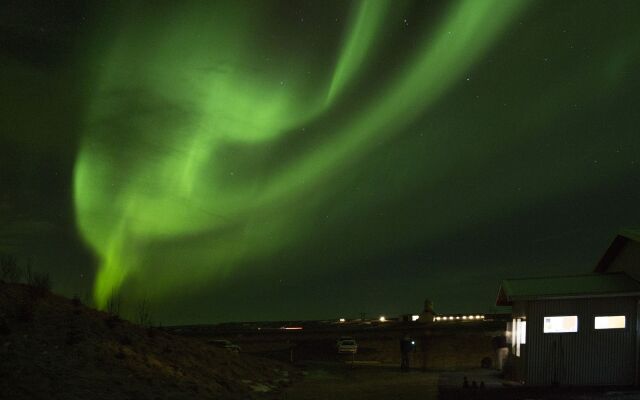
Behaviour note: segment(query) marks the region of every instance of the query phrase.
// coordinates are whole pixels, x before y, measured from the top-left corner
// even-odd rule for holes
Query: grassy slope
[[[270,387],[275,391],[286,382],[287,366],[275,362],[232,353],[206,344],[200,340],[173,336],[157,330],[150,330],[73,302],[69,299],[24,285],[0,283],[0,398],[25,399],[237,399],[265,397],[254,389]]]

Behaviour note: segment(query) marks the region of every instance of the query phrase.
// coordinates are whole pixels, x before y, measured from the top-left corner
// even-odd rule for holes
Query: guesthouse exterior
[[[510,344],[509,367],[515,379],[531,385],[638,385],[640,340],[639,329],[640,285],[640,237],[622,233],[616,238],[599,263],[594,273],[580,275],[513,279],[503,281],[498,292],[497,305],[512,307],[512,320],[507,329],[507,338]]]
[[[508,338],[511,344],[511,362],[515,369],[515,377],[527,384],[610,385],[632,385],[636,383],[638,354],[637,337],[637,310],[640,297],[640,283],[623,273],[614,273],[544,278],[516,279],[503,281],[498,298],[498,305],[512,305],[512,322],[508,330]]]

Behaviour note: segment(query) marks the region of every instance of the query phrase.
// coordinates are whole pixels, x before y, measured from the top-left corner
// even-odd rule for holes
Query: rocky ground
[[[28,285],[0,283],[0,399],[54,399],[247,399],[278,398],[283,387],[287,386],[297,373],[285,364],[231,352],[208,344],[203,340],[173,336],[154,328],[138,326],[116,316],[84,306],[76,299],[69,299]]]
[[[438,398],[438,380],[439,374],[434,372],[423,372],[416,370],[409,372],[401,372],[399,366],[390,367],[384,366],[360,365],[352,365],[341,363],[315,363],[302,367],[306,375],[302,381],[286,389],[280,397],[284,400],[323,400],[327,399],[338,400],[362,399],[377,400],[426,400]]]
[[[529,387],[502,380],[496,371],[478,369],[463,371],[422,371],[416,368],[408,372],[401,372],[398,365],[394,366],[370,363],[350,364],[335,362],[317,362],[299,366],[306,376],[303,380],[285,389],[279,396],[284,400],[343,400],[358,399],[381,400],[548,400],[640,400],[640,391],[635,388],[589,387]],[[476,385],[463,386],[464,376],[471,383],[475,381]]]

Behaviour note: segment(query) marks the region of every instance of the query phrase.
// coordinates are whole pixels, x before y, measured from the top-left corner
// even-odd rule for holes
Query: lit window
[[[555,316],[553,317],[544,317],[544,333],[554,333],[577,332],[578,330],[578,316]]]
[[[526,321],[524,320],[522,320],[520,324],[521,324],[521,329],[519,329],[520,335],[520,344],[526,344]]]
[[[624,329],[626,326],[626,319],[624,315],[619,316],[596,316],[594,320],[594,325],[595,329]]]
[[[521,354],[521,345],[526,343],[526,321],[520,318],[517,319],[513,319],[510,325],[511,332],[507,339],[511,341],[512,351],[518,358]]]

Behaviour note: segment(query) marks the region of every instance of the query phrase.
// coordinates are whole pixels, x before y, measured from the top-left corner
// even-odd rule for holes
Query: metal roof
[[[623,229],[619,234],[619,235],[635,241],[640,242],[640,229]]]
[[[595,272],[606,272],[612,262],[627,245],[631,241],[640,242],[640,229],[624,229],[618,233],[598,263],[595,269]]]
[[[598,297],[620,295],[640,295],[640,283],[627,275],[622,273],[591,274],[568,276],[546,277],[515,279],[503,280],[498,294],[497,305],[510,305],[515,300],[524,300],[583,297]]]

